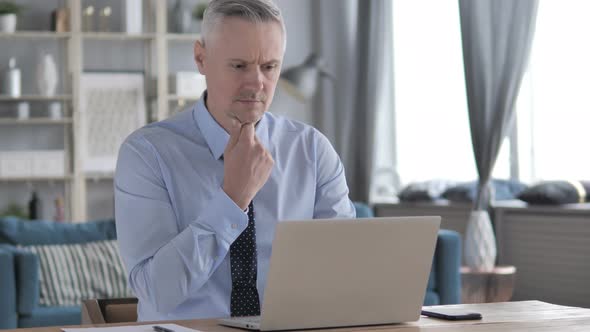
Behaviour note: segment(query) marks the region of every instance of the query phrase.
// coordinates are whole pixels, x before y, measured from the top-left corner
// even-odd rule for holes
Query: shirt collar
[[[220,159],[224,152],[226,146],[229,141],[229,135],[224,128],[220,126],[206,108],[205,104],[206,90],[193,108],[193,117],[207,143],[212,155],[216,160]],[[266,112],[256,126],[256,134],[262,145],[269,151],[269,142],[267,121],[268,123]]]

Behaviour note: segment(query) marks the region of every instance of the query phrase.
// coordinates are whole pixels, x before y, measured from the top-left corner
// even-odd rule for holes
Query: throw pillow
[[[492,197],[494,201],[514,200],[521,192],[528,187],[524,184],[518,181],[508,180],[494,179],[489,182],[493,193]],[[442,197],[453,202],[463,202],[470,203],[475,201],[477,194],[477,188],[478,182],[476,181],[462,183],[448,189],[442,194]]]
[[[431,181],[417,182],[411,183],[408,185],[399,193],[398,198],[403,202],[409,202],[432,201],[439,199],[442,193],[448,188],[455,185],[457,183],[453,182],[444,180],[429,180]]]
[[[109,240],[77,244],[55,245],[37,245],[21,247],[25,250],[29,250],[38,255],[40,264],[40,304],[46,306],[69,306],[80,305],[82,300],[97,298],[116,298],[133,296],[126,283],[126,275],[122,261],[120,257],[116,240]]]
[[[543,181],[529,188],[520,194],[518,198],[530,204],[551,205],[582,203],[590,201],[590,181]]]

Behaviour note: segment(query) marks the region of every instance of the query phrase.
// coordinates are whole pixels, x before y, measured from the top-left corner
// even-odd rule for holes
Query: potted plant
[[[15,203],[10,203],[4,210],[0,212],[0,217],[12,216],[15,217],[22,219],[29,219],[28,215],[23,207]]]
[[[15,32],[16,28],[17,20],[17,15],[20,11],[21,7],[14,3],[10,1],[0,1],[0,32],[7,33],[11,33]]]

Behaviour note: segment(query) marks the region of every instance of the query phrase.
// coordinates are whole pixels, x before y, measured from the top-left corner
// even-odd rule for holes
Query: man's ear
[[[194,45],[194,56],[195,62],[197,65],[198,69],[201,74],[206,75],[205,56],[205,48],[201,40],[197,40]]]

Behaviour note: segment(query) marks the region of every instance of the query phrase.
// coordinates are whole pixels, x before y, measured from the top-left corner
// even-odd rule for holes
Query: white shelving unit
[[[180,100],[189,101],[195,101],[199,99],[201,97],[199,96],[184,96],[172,95],[168,95],[168,100],[171,101],[182,101]]]
[[[67,32],[62,33],[47,31],[18,31],[14,33],[0,33],[0,39],[33,39],[31,40],[40,39],[66,39],[71,37],[71,33]]]
[[[72,175],[67,175],[63,176],[55,176],[47,177],[49,176],[31,177],[6,177],[2,179],[2,181],[11,182],[52,182],[59,181],[57,182],[65,181],[69,181],[73,179]]]
[[[72,124],[72,118],[53,119],[49,118],[42,118],[22,119],[24,120],[16,119],[0,118],[0,125],[53,125],[53,124],[57,125]]]
[[[22,95],[18,97],[14,97],[10,96],[0,95],[0,101],[8,102],[11,101],[17,102],[22,101],[72,101],[72,96],[70,95],[42,96],[38,95]],[[1,39],[3,37],[0,37],[0,41]]]
[[[155,34],[151,34],[147,33],[143,34],[135,34],[113,33],[90,32],[86,32],[81,35],[84,40],[94,40],[117,41],[125,41],[136,40],[151,41],[155,38]]]
[[[198,34],[167,34],[166,37],[169,41],[196,41],[201,36]]]
[[[161,0],[144,1],[144,20],[148,23],[147,32],[139,34],[130,34],[114,32],[83,32],[81,28],[83,0],[68,0],[67,5],[70,10],[70,32],[59,33],[48,31],[20,31],[10,34],[0,32],[0,44],[6,40],[53,40],[67,43],[66,77],[60,77],[71,90],[66,94],[49,97],[34,95],[25,95],[18,97],[0,96],[0,103],[25,101],[40,102],[60,101],[66,105],[65,109],[72,110],[64,118],[57,120],[46,118],[34,118],[23,120],[0,118],[0,126],[49,125],[62,125],[66,127],[64,138],[66,154],[66,176],[54,177],[34,177],[0,178],[0,182],[63,182],[66,187],[66,199],[68,203],[67,219],[78,223],[87,220],[87,186],[90,181],[112,181],[114,176],[110,173],[104,174],[88,174],[83,172],[81,145],[77,144],[86,133],[83,133],[80,92],[80,82],[84,68],[83,61],[86,41],[93,41],[122,43],[142,41],[146,43],[146,56],[143,60],[147,80],[156,79],[155,91],[145,90],[146,106],[155,100],[155,116],[148,115],[148,119],[158,121],[167,118],[170,113],[170,103],[181,103],[196,100],[198,96],[188,98],[169,95],[168,82],[169,73],[168,66],[168,43],[193,42],[199,38],[199,34],[175,34],[167,32],[167,1]],[[145,86],[149,87],[151,82],[146,81]]]

